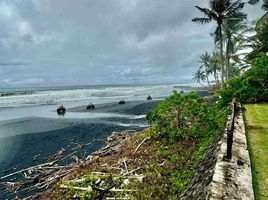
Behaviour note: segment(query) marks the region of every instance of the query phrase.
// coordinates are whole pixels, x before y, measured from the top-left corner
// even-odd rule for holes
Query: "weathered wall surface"
[[[192,199],[190,200],[199,199],[208,199],[213,200],[224,199],[229,200],[233,199],[238,200],[254,200],[254,196],[252,184],[252,179],[250,161],[245,132],[245,128],[241,109],[240,108],[236,115],[233,142],[232,159],[228,160],[224,158],[226,154],[227,146],[227,131],[225,131],[224,136],[219,141],[215,141],[207,150],[202,161],[198,167],[196,172],[192,180],[183,194],[182,193],[181,199],[185,200]]]
[[[253,200],[254,196],[252,184],[252,180],[250,160],[245,132],[245,128],[243,119],[243,115],[241,109],[238,110],[235,120],[235,127],[233,136],[233,142],[232,159],[229,161],[224,159],[224,155],[226,155],[227,142],[226,133],[224,136],[220,150],[220,151],[217,157],[217,161],[212,181],[209,188],[208,195],[208,199],[230,199]]]
[[[208,148],[206,151],[202,160],[198,166],[193,178],[182,195],[180,199],[185,200],[202,199],[206,199],[208,187],[212,180],[213,176],[218,153],[221,145],[221,141],[220,138],[216,138]]]

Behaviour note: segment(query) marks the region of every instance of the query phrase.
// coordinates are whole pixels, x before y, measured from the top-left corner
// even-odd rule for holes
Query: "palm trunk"
[[[227,81],[230,80],[230,57],[231,56],[227,55],[226,62],[226,71],[227,73],[226,77]]]
[[[216,84],[217,86],[219,84],[217,72],[215,69],[213,73]]]
[[[206,80],[208,84],[209,88],[210,86],[209,75],[208,71],[208,67],[206,65],[205,70],[206,76]]]
[[[217,66],[214,66],[213,73],[216,84],[217,86],[219,83],[218,73],[216,67]]]
[[[204,88],[205,88],[205,84],[204,86],[200,81],[199,84]]]
[[[216,74],[218,86],[220,84],[219,77],[219,75],[217,71]]]
[[[206,75],[206,79],[209,87],[210,87],[210,82],[208,76],[209,75]]]
[[[226,46],[226,59],[225,64],[226,62],[226,81],[230,80],[230,57],[229,53],[230,55],[229,48],[230,42],[230,38],[228,38]]]
[[[215,69],[213,73],[213,74],[215,81],[216,85],[217,83],[217,79]]]
[[[224,62],[223,47],[223,42],[222,35],[221,24],[217,25],[219,26],[219,32],[220,44],[220,48],[221,64],[221,86],[223,90],[224,87],[224,74],[225,76],[224,69]]]

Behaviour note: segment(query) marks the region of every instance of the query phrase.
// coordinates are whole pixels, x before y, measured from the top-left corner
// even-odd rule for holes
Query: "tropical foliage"
[[[225,118],[225,115],[213,106],[209,106],[198,97],[196,93],[190,93],[187,95],[183,96],[176,92],[174,94],[159,104],[157,108],[149,112],[146,116],[151,125],[151,129],[153,136],[164,139],[169,142],[172,143],[182,139],[205,137],[211,135],[218,134],[223,126]]]
[[[228,82],[227,83],[225,89],[220,92],[220,98],[218,104],[221,107],[227,106],[230,101],[231,101],[233,97],[237,97],[243,103],[254,103],[264,101],[268,101],[268,56],[263,56],[255,59],[252,64],[252,67],[248,70],[241,76],[233,79]]]
[[[210,53],[206,52],[200,56],[200,61],[201,65],[196,72],[193,73],[193,80],[198,83],[205,87],[202,83],[206,81],[209,87],[210,86],[211,86],[210,78],[212,75],[216,84],[219,84],[220,65],[220,56],[218,52],[213,52],[213,54],[208,54]]]
[[[223,23],[227,20],[235,20],[240,19],[238,20],[245,18],[246,16],[245,14],[240,11],[244,8],[244,3],[239,0],[234,1],[230,0],[210,0],[209,3],[209,8],[202,8],[198,6],[195,7],[204,15],[201,17],[197,17],[191,20],[194,22],[202,24],[208,23],[212,21],[216,22],[217,23],[217,27],[215,32],[216,40],[217,41],[219,41],[220,50],[221,64],[221,83],[222,87],[224,86],[224,82],[226,74],[225,70],[224,61],[225,63],[223,48],[224,48],[223,43]]]
[[[228,19],[225,20],[223,24],[223,39],[225,47],[225,72],[226,72],[225,76],[225,80],[227,81],[231,79],[235,74],[233,73],[237,64],[241,64],[241,59],[239,59],[239,56],[238,51],[242,49],[244,46],[244,39],[245,41],[244,33],[248,31],[248,27],[244,21],[246,14],[239,12],[234,15],[234,18]],[[216,38],[216,43],[217,41],[217,35]]]
[[[257,22],[255,28],[256,34],[252,37],[251,38],[251,46],[253,49],[253,51],[249,54],[247,55],[247,59],[251,60],[257,57],[259,57],[266,54],[268,51],[268,0],[263,0],[262,8],[265,12],[265,13]],[[249,3],[252,4],[256,4],[260,1],[258,0],[250,0]]]
[[[197,71],[193,73],[193,80],[195,81],[204,87],[205,86],[201,83],[205,81],[207,76],[206,75],[205,71],[202,71],[201,66]]]

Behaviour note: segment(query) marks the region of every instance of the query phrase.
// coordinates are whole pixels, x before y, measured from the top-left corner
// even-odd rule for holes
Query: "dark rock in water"
[[[152,97],[149,95],[148,94],[147,100],[152,100]]]
[[[64,115],[66,111],[65,107],[64,107],[61,105],[57,110],[58,115]]]
[[[90,103],[87,107],[88,111],[90,109],[95,109],[95,104]]]
[[[120,99],[119,104],[125,104],[125,100],[121,100]]]

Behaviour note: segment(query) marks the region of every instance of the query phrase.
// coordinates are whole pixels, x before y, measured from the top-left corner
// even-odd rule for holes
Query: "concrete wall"
[[[213,200],[224,199],[229,200],[233,199],[240,200],[253,200],[254,196],[252,184],[252,180],[250,160],[245,133],[245,128],[241,109],[236,113],[232,154],[232,159],[230,160],[225,159],[227,148],[227,130],[219,140],[216,140],[210,145],[197,169],[193,178],[182,195],[180,199],[186,200],[203,199],[208,199]]]
[[[209,187],[208,195],[208,199],[230,199],[253,200],[254,196],[252,184],[252,178],[250,160],[245,132],[245,128],[243,118],[243,114],[240,108],[235,119],[235,125],[233,141],[232,158],[233,159],[229,160],[223,159],[226,154],[227,144],[227,134],[224,135],[219,153],[217,157],[217,161],[212,181]]]

